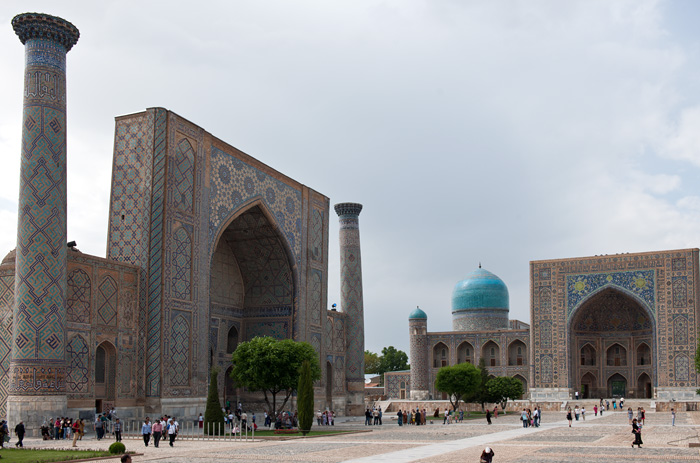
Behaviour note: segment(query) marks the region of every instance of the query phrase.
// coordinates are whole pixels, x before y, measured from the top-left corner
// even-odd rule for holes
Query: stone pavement
[[[574,426],[570,429],[563,413],[545,412],[542,427],[523,429],[518,415],[511,414],[494,419],[492,426],[487,426],[484,420],[468,421],[459,424],[398,427],[395,422],[381,426],[364,427],[361,422],[347,423],[334,428],[353,430],[371,430],[371,432],[348,435],[278,441],[239,442],[235,441],[178,440],[172,449],[166,443],[159,448],[145,447],[141,439],[124,439],[128,450],[144,454],[133,458],[134,462],[168,462],[172,463],[203,462],[247,463],[273,461],[292,461],[328,463],[353,462],[402,462],[439,463],[454,461],[478,462],[480,453],[486,444],[495,450],[494,462],[541,463],[589,463],[597,459],[607,461],[676,463],[700,460],[700,451],[696,448],[688,448],[688,442],[700,442],[696,423],[700,423],[700,412],[678,412],[675,428],[670,426],[670,416],[666,413],[647,412],[647,423],[643,430],[643,449],[630,448],[633,437],[624,412],[607,412],[602,418],[589,416],[587,421],[574,421]],[[79,443],[80,448],[107,448],[114,440],[87,438]],[[28,447],[70,447],[71,442],[59,443],[26,438],[25,443]]]

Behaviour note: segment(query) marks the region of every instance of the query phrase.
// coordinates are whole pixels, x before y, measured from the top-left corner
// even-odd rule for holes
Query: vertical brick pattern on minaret
[[[23,112],[18,229],[15,280],[14,319],[13,325],[9,393],[15,395],[65,395],[66,252],[66,53],[77,40],[78,32],[70,23],[50,16],[29,14],[16,17],[12,24],[25,46],[25,78]]]
[[[364,382],[364,325],[362,281],[359,224],[359,214],[362,209],[362,205],[354,203],[342,203],[334,206],[339,217],[340,225],[339,239],[340,243],[341,286],[341,310],[348,314],[346,335],[347,343],[347,349],[345,369],[347,382],[358,381]]]
[[[409,319],[410,349],[410,369],[411,391],[418,393],[421,391],[428,391],[428,371],[429,367],[428,362],[427,329],[427,320],[423,319]]]

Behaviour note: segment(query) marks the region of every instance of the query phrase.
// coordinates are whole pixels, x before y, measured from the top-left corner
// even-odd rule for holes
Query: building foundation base
[[[7,396],[7,415],[8,427],[12,430],[20,421],[24,422],[27,436],[32,437],[37,437],[41,435],[41,426],[46,421],[47,423],[59,416],[67,416],[67,397],[64,395],[46,396],[48,395],[24,395],[20,396],[12,395]]]

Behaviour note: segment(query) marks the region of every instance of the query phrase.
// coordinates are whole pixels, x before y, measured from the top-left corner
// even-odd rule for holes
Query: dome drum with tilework
[[[454,331],[475,331],[501,329],[508,329],[509,297],[508,290],[504,282],[496,275],[480,267],[464,279],[456,284],[452,296],[452,305],[453,327]]]

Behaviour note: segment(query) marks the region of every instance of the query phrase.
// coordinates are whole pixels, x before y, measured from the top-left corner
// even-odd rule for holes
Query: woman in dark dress
[[[570,406],[567,410],[567,414],[566,417],[569,423],[569,427],[573,426],[572,425],[572,412]]]
[[[491,413],[489,409],[487,409],[486,414],[486,416],[487,424],[490,425],[492,424],[491,419]]]
[[[641,428],[638,424],[637,419],[633,419],[632,426],[632,433],[634,434],[635,438],[634,442],[631,444],[632,448],[636,445],[637,445],[639,449],[643,443],[642,441],[641,432]]]

